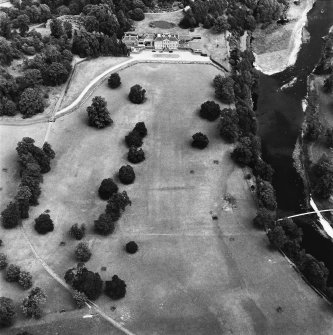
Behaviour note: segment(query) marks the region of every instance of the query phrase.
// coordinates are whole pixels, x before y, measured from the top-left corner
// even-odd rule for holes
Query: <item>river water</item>
[[[317,0],[314,6],[308,14],[308,24],[307,28],[311,37],[309,42],[303,44],[298,54],[296,63],[282,72],[270,76],[261,74],[259,85],[259,96],[256,113],[259,125],[259,131],[263,144],[263,158],[271,164],[275,171],[273,182],[276,193],[278,205],[278,216],[284,216],[294,214],[304,211],[305,197],[303,183],[293,165],[293,160],[292,156],[302,124],[304,115],[302,107],[302,101],[307,95],[307,77],[312,71],[320,59],[323,42],[322,37],[326,35],[333,24],[333,0]],[[304,227],[303,247],[317,258],[324,261],[330,270],[329,282],[333,284],[333,243],[325,239],[310,226]],[[291,87],[281,91],[280,87],[291,81],[296,76],[297,82]]]

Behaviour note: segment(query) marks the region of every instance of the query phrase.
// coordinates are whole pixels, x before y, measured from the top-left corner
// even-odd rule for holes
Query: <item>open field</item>
[[[103,296],[96,302],[106,313],[137,334],[322,334],[330,333],[333,326],[330,307],[307,286],[279,253],[270,251],[265,234],[254,229],[251,223],[256,211],[254,202],[241,170],[232,163],[229,156],[232,148],[219,138],[216,123],[210,123],[199,118],[196,112],[201,103],[213,98],[212,79],[219,71],[209,65],[139,64],[120,72],[123,84],[118,90],[110,90],[104,82],[92,95],[103,95],[106,99],[115,125],[102,131],[87,127],[85,108],[90,102],[75,112],[59,119],[52,125],[49,140],[57,154],[51,172],[45,176],[40,205],[31,211],[31,219],[48,209],[55,223],[55,231],[45,236],[38,236],[33,229],[30,218],[24,225],[38,253],[60,277],[74,264],[73,252],[76,242],[67,236],[68,229],[75,222],[88,224],[88,233],[85,239],[92,247],[93,255],[86,267],[99,272],[104,280],[109,280],[113,274],[118,274],[127,284],[127,296],[118,302]],[[134,185],[119,187],[127,191],[133,203],[126,211],[117,225],[114,235],[101,237],[92,233],[93,220],[104,210],[105,202],[98,199],[97,190],[102,179],[115,175],[120,166],[126,163],[127,149],[123,142],[124,137],[137,121],[144,121],[149,129],[143,148],[146,154],[146,161],[134,167],[137,176]],[[127,100],[128,89],[137,82],[147,90],[148,100],[142,105],[132,105]],[[210,140],[209,147],[202,151],[192,149],[189,145],[191,135],[198,131],[206,133]],[[123,245],[131,239],[139,244],[139,252],[131,256],[123,252]],[[226,208],[223,198],[227,192],[236,197],[237,209]],[[58,303],[63,298],[65,310],[69,305],[68,292],[58,293]],[[12,239],[13,248],[22,248],[25,241]],[[47,310],[56,311],[52,298],[46,305]],[[49,322],[45,334],[56,334]],[[70,319],[73,312],[60,314],[59,318]],[[84,322],[78,326],[82,334],[87,334]],[[17,262],[24,262],[23,254],[19,253]],[[110,334],[102,328],[98,334]],[[66,246],[59,247],[60,241],[66,241]],[[212,220],[212,214],[216,214],[219,220]],[[101,271],[102,266],[108,267],[106,271]],[[109,306],[116,306],[113,313]],[[275,311],[281,305],[282,312]]]

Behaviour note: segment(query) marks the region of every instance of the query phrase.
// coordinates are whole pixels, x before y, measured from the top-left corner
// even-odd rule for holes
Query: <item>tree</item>
[[[192,147],[199,148],[199,149],[203,149],[207,147],[209,143],[208,137],[200,132],[198,132],[192,136],[193,141],[192,142]]]
[[[217,75],[214,79],[215,94],[217,98],[218,98],[223,102],[227,104],[230,104],[234,102],[235,98],[234,87],[233,89],[234,84],[234,80],[230,77],[222,77],[221,75]]]
[[[323,290],[326,288],[327,278],[328,280],[329,271],[326,267],[324,263],[319,261],[309,254],[306,254],[301,267],[301,270],[305,276],[309,281],[312,285],[321,290]]]
[[[120,216],[122,211],[124,211],[127,206],[132,204],[128,196],[126,190],[121,193],[118,192],[113,194],[112,195],[108,201],[108,203],[106,207],[106,214],[112,215],[113,218],[117,220]]]
[[[298,241],[299,243],[302,241],[302,237],[303,233],[302,229],[297,226],[292,219],[288,219],[288,218],[281,221],[279,221],[279,225],[282,227],[285,232],[286,235],[289,239]]]
[[[260,209],[259,209],[256,216],[253,220],[253,222],[254,226],[260,229],[266,229],[272,227],[274,223],[274,215],[269,211],[266,209],[262,208]]]
[[[4,253],[0,253],[0,270],[2,270],[6,268],[8,264],[7,257]]]
[[[114,89],[120,86],[121,85],[121,81],[120,77],[118,73],[112,73],[109,78],[108,81],[108,86],[113,89]]]
[[[70,72],[62,63],[58,62],[52,62],[43,72],[43,80],[45,85],[52,86],[56,86],[62,84],[66,82],[69,76]]]
[[[140,148],[134,147],[136,146],[131,146],[128,153],[127,157],[129,161],[130,162],[134,164],[140,163],[141,162],[145,160],[145,156],[144,151]]]
[[[213,26],[213,31],[217,33],[221,33],[226,31],[230,29],[230,25],[229,25],[227,17],[223,16],[218,16],[220,17],[217,17]]]
[[[134,21],[139,21],[144,20],[145,16],[145,15],[142,9],[140,8],[136,8],[130,12],[130,15],[131,19],[136,20]]]
[[[100,295],[102,291],[103,283],[98,273],[92,273],[94,272],[88,270],[84,267],[80,269],[79,269],[75,275],[74,273],[72,280],[72,284],[73,288],[80,292],[82,292],[86,295],[89,300],[96,300]]]
[[[228,142],[233,143],[238,139],[240,131],[238,126],[238,122],[239,120],[237,114],[235,110],[227,109],[223,109],[221,113],[220,130],[220,136],[225,140]]]
[[[269,230],[267,234],[271,244],[276,248],[278,249],[282,249],[287,241],[288,240],[286,235],[282,227],[278,226],[275,226],[275,227]]]
[[[44,102],[39,90],[35,88],[26,88],[23,92],[20,98],[19,103],[19,107],[20,111],[23,115],[23,118],[27,118],[32,116],[38,113],[42,113],[44,110]]]
[[[56,18],[57,19],[52,19],[50,25],[51,32],[51,36],[55,37],[56,38],[60,38],[64,33],[63,25],[62,24],[61,20]]]
[[[261,180],[259,177],[257,180],[257,195],[260,207],[263,207],[269,210],[275,210],[277,206],[275,195],[273,187],[269,182]]]
[[[7,267],[6,271],[6,275],[5,278],[7,282],[18,282],[20,273],[21,271],[20,267],[16,265],[12,264],[11,264]]]
[[[333,146],[333,128],[329,128],[331,129],[327,129],[326,132],[325,137],[326,135],[326,143],[329,148],[332,148]]]
[[[331,74],[324,82],[323,89],[325,93],[332,93],[333,89],[333,74]]]
[[[44,142],[42,149],[45,154],[51,159],[54,159],[55,157],[55,153],[51,146],[48,142]]]
[[[12,299],[5,297],[1,296],[3,297],[0,297],[0,327],[7,327],[11,326],[14,322],[15,316],[16,316],[14,304],[12,300]]]
[[[132,254],[136,253],[138,250],[138,246],[135,241],[131,241],[127,243],[125,247],[127,253]]]
[[[216,103],[213,101],[207,101],[201,105],[200,112],[200,116],[203,118],[208,120],[209,121],[214,121],[219,117],[221,113],[220,106]]]
[[[312,166],[311,171],[311,179],[313,191],[314,195],[322,199],[328,199],[333,191],[333,165],[327,156],[324,153],[319,160]]]
[[[88,300],[87,295],[86,297],[85,293],[74,290],[74,291],[72,296],[76,306],[80,309],[85,307]]]
[[[29,17],[25,14],[21,15],[19,15],[16,20],[17,20],[17,25],[19,29],[21,36],[24,36],[29,29],[29,25],[30,21]]]
[[[104,200],[108,200],[111,196],[114,193],[118,192],[118,187],[113,180],[114,179],[108,178],[106,179],[104,179],[101,184],[98,191],[100,197]]]
[[[137,84],[133,86],[130,88],[129,99],[132,103],[139,104],[143,103],[145,99],[146,90],[141,87],[141,86]]]
[[[2,220],[2,226],[6,229],[11,229],[17,227],[21,222],[21,217],[18,204],[15,202],[10,202],[7,206],[5,210],[3,210],[1,214]]]
[[[64,31],[68,38],[71,39],[72,37],[73,27],[71,23],[67,21],[63,22],[63,25]]]
[[[36,69],[27,69],[23,74],[23,75],[16,78],[16,81],[21,91],[29,87],[33,87],[37,86],[41,84],[43,79],[42,80],[42,75],[40,70]]]
[[[125,136],[125,141],[128,147],[133,147],[131,146],[137,147],[141,147],[143,143],[142,138],[142,137],[139,133],[139,132],[132,130],[134,131],[129,132],[128,135]]]
[[[20,215],[21,218],[24,219],[29,218],[29,213],[30,199],[32,195],[32,194],[28,186],[25,186],[21,184],[19,187],[17,194],[15,198],[17,204],[19,209]]]
[[[129,165],[123,165],[119,170],[119,172],[118,176],[121,183],[126,184],[131,184],[134,182],[135,178],[135,173],[133,168]]]
[[[106,213],[104,213],[100,215],[98,219],[94,221],[94,229],[96,233],[100,234],[105,236],[110,234],[114,232],[115,226],[114,222],[115,222],[114,218],[110,215]]]
[[[90,249],[87,243],[85,242],[81,242],[76,246],[75,251],[75,259],[81,262],[86,262],[90,259],[92,254]]]
[[[105,284],[105,294],[111,298],[111,299],[116,300],[120,299],[124,297],[126,293],[126,286],[125,282],[116,275],[114,275],[111,281],[106,281]]]
[[[273,168],[268,164],[260,158],[256,158],[253,167],[253,173],[254,175],[259,177],[264,180],[271,182],[274,172]]]
[[[35,219],[35,223],[34,227],[36,231],[40,234],[44,235],[54,230],[54,225],[52,219],[51,219],[49,214],[44,213],[39,216],[39,217]]]
[[[23,313],[26,317],[38,319],[41,317],[42,313],[40,306],[40,304],[42,304],[46,302],[47,297],[43,289],[39,288],[40,287],[36,287],[32,289],[27,297],[23,299],[21,307]]]
[[[21,271],[19,275],[18,283],[25,289],[28,289],[32,287],[32,276],[29,272],[25,271]]]
[[[80,226],[76,223],[73,225],[72,225],[69,232],[70,236],[71,236],[77,240],[81,240],[85,235],[86,228],[84,224],[80,224],[82,225]]]
[[[138,133],[142,138],[146,137],[148,132],[147,133],[147,129],[144,122],[140,122],[136,123],[136,124],[133,130],[133,131]]]
[[[242,167],[250,165],[253,159],[253,154],[251,150],[252,149],[245,145],[240,143],[241,144],[238,144],[231,154],[231,158],[238,164]]]
[[[89,120],[89,125],[98,128],[103,128],[113,123],[113,121],[110,117],[109,111],[108,111],[107,107],[107,103],[104,98],[103,99],[101,96],[97,96],[93,98],[91,106],[87,107],[88,118]]]
[[[4,116],[2,115],[9,116],[13,116],[17,114],[17,108],[15,103],[11,100],[5,97],[1,100],[3,101],[0,100],[0,116]]]

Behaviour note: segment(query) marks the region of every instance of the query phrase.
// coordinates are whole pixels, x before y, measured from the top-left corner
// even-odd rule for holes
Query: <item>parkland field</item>
[[[21,325],[34,334],[118,334],[111,325],[107,327],[96,315],[89,319],[82,319],[89,310],[75,311],[70,294],[49,275],[30,251],[28,240],[34,247],[39,257],[62,279],[67,269],[75,266],[74,251],[77,242],[68,236],[68,230],[75,223],[86,223],[88,232],[85,238],[92,250],[93,256],[86,264],[87,268],[100,273],[103,280],[110,280],[115,273],[127,283],[127,294],[122,300],[114,301],[103,295],[96,302],[105,313],[136,334],[194,335],[243,334],[328,334],[333,324],[328,304],[312,291],[279,253],[271,250],[265,234],[253,227],[252,220],[256,213],[256,205],[242,170],[231,161],[232,146],[220,139],[217,122],[204,121],[198,114],[199,106],[207,100],[215,100],[212,80],[220,71],[213,66],[201,64],[138,64],[119,72],[122,82],[121,88],[111,90],[105,81],[96,89],[86,103],[73,113],[57,119],[52,125],[47,139],[56,153],[51,172],[45,174],[39,205],[30,210],[30,219],[24,221],[25,238],[21,230],[7,231],[0,229],[10,261],[20,265],[32,273],[35,284],[45,288],[49,297],[44,310],[47,315],[42,321],[22,320],[3,334],[16,334]],[[93,223],[104,210],[106,203],[99,198],[97,191],[102,179],[112,177],[117,181],[118,168],[127,163],[127,148],[124,142],[125,135],[140,121],[144,121],[148,130],[143,147],[147,160],[137,165],[133,165],[136,175],[134,184],[126,186],[119,184],[120,191],[126,190],[132,202],[118,222],[114,233],[106,238],[93,233]],[[114,123],[111,127],[100,130],[88,127],[86,109],[94,96],[104,96]],[[46,131],[46,125],[40,125],[29,134],[16,130],[20,135],[1,156],[1,166],[16,166],[15,145],[24,136],[33,136]],[[36,234],[32,220],[47,209],[55,225],[55,230],[44,236]],[[147,101],[141,105],[130,104],[127,97],[130,87],[139,83],[147,92]],[[207,135],[210,141],[205,151],[191,148],[191,136],[199,130]],[[15,300],[25,296],[15,285],[7,283],[0,277],[0,295],[12,296]],[[18,176],[12,173],[6,176],[7,187],[0,192],[6,201],[15,191]],[[122,248],[131,239],[137,242],[140,251],[133,255],[126,254]],[[225,195],[231,195],[237,203],[232,207],[225,199]],[[10,136],[9,126],[3,126],[2,136]],[[40,146],[43,135],[36,142]]]

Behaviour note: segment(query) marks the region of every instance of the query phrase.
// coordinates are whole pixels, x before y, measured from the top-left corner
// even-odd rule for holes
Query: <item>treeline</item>
[[[279,19],[285,11],[288,2],[285,0],[242,0],[238,2],[222,0],[200,0],[194,1],[188,0],[184,3],[190,7],[190,10],[185,11],[184,18],[180,21],[180,26],[184,28],[190,28],[195,27],[201,24],[207,29],[212,28],[217,32],[221,32],[227,30],[232,30],[242,35],[245,30],[254,30],[258,23],[268,24]]]
[[[45,142],[42,148],[35,146],[33,138],[25,137],[19,142],[18,142],[16,150],[18,154],[20,166],[20,173],[21,179],[16,196],[13,201],[8,204],[5,210],[3,210],[1,214],[2,220],[2,226],[6,229],[11,229],[16,227],[21,224],[21,220],[29,218],[29,207],[38,205],[38,199],[41,193],[40,183],[43,183],[43,174],[49,172],[51,168],[51,161],[55,156],[55,154],[49,143]]]

